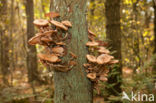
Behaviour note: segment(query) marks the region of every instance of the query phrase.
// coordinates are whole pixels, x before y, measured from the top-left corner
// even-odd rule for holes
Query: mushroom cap
[[[99,52],[100,53],[109,54],[111,52],[109,50],[104,47],[99,47],[98,53]]]
[[[88,73],[87,76],[89,79],[94,80],[96,79],[96,73]]]
[[[46,26],[48,26],[49,23],[48,20],[41,19],[37,19],[33,21],[33,24],[39,27]]]
[[[99,78],[99,80],[104,82],[108,80],[106,76],[105,75],[101,75]]]
[[[53,49],[52,47],[52,52],[55,53],[59,54],[63,54],[64,50],[64,48],[62,47],[54,47]]]
[[[66,21],[62,21],[61,23],[66,26],[68,27],[72,27],[72,25],[70,21],[64,20]]]
[[[92,31],[88,29],[88,33],[91,35],[96,36],[96,34],[92,32]]]
[[[99,43],[94,41],[90,42],[90,41],[86,43],[86,46],[95,47],[93,46],[98,46],[99,44]]]
[[[113,64],[119,63],[119,60],[112,60],[108,63]]]
[[[42,53],[38,54],[38,57],[42,60],[43,60],[54,63],[57,62],[59,62],[61,60],[58,58],[59,57],[53,54],[40,54]]]
[[[86,57],[89,62],[91,62],[95,63],[97,60],[95,56],[87,54]]]
[[[51,42],[52,40],[45,36],[43,36],[42,38],[41,36],[41,41],[46,42]]]
[[[57,21],[53,20],[52,20],[49,22],[57,27],[62,29],[66,31],[69,29],[61,23]]]
[[[50,12],[45,14],[46,17],[55,18],[60,17],[59,13],[54,12]]]
[[[54,34],[56,34],[58,32],[54,30],[50,30],[45,32],[41,35],[43,35],[48,36]]]
[[[62,42],[57,42],[56,45],[66,45],[66,43]]]
[[[113,60],[113,57],[107,54],[101,54],[101,55],[97,57],[97,63],[100,64],[105,64],[110,62],[111,60],[112,58]]]
[[[29,39],[28,43],[29,45],[33,45],[40,44],[41,37],[42,36],[38,34],[38,35],[35,36]]]

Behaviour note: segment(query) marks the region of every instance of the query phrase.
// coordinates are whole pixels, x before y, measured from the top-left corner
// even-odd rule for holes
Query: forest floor
[[[53,103],[51,98],[53,97],[53,86],[51,85],[40,85],[37,83],[31,84],[31,85],[28,83],[27,72],[24,68],[17,68],[13,74],[13,79],[11,82],[11,77],[8,78],[10,78],[9,81],[12,85],[13,86],[8,87],[4,85],[1,85],[2,84],[2,79],[0,79],[0,99],[0,103]],[[133,70],[129,68],[123,68],[123,78],[130,80],[132,80]],[[103,98],[99,96],[95,96],[97,97],[94,97],[94,103],[105,103]],[[32,95],[35,93],[37,95]],[[35,90],[33,89],[34,87],[35,89]]]

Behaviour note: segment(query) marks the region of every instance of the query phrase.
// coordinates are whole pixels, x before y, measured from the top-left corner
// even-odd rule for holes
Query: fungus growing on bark
[[[113,60],[113,57],[107,54],[101,54],[101,55],[97,57],[97,63],[100,64],[105,64],[111,61],[112,58]]]
[[[54,12],[50,12],[45,14],[46,17],[55,18],[60,17],[59,13]]]
[[[63,47],[61,47],[57,46],[57,47],[52,48],[52,52],[55,53],[59,54],[63,54],[64,50]]]
[[[90,42],[90,41],[86,43],[86,46],[92,47],[100,45],[99,44],[99,43],[94,41]]]
[[[32,45],[40,44],[41,40],[41,35],[37,34],[37,35],[31,38],[28,42],[31,46]]]
[[[42,60],[47,61],[53,63],[60,62],[60,59],[58,58],[59,57],[53,54],[40,54],[42,53],[38,54],[38,57]]]
[[[34,20],[33,24],[38,27],[41,27],[48,26],[49,22],[47,20],[41,19],[37,19],[35,20]]]
[[[93,36],[96,36],[96,34],[92,32],[92,31],[88,29],[88,33]]]
[[[62,21],[61,23],[66,26],[68,27],[72,27],[72,26],[71,22],[66,20],[67,21]]]
[[[96,73],[88,73],[87,76],[88,78],[94,81],[96,78]]]
[[[53,20],[51,20],[50,23],[61,29],[65,30],[66,31],[69,29],[61,23],[57,21]]]
[[[111,52],[109,50],[104,47],[99,47],[98,53],[99,52],[100,53],[109,54]]]
[[[86,56],[88,61],[94,63],[96,63],[97,60],[95,56],[87,54]]]
[[[102,75],[101,75],[99,79],[100,81],[104,81],[104,82],[108,80],[106,76]]]

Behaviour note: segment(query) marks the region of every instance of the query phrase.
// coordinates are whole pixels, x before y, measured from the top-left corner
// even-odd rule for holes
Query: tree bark
[[[1,66],[1,70],[3,77],[3,83],[7,85],[9,85],[8,81],[7,76],[9,73],[9,37],[6,31],[7,31],[8,27],[7,23],[6,25],[7,19],[7,0],[0,0],[0,1],[2,5],[1,7],[0,5],[0,15],[1,13],[0,20],[1,21],[0,28],[0,33],[1,39],[0,37],[1,41],[0,39],[1,43],[1,52],[0,50],[1,54],[1,59],[0,57],[1,64],[0,62]]]
[[[38,80],[38,74],[37,67],[38,69],[37,63],[36,48],[37,47],[33,46],[27,45],[28,48],[27,53],[27,64],[28,74],[29,82],[31,82],[35,80],[39,81]],[[34,20],[34,11],[33,0],[26,0],[26,8],[27,24],[27,40],[28,40],[32,37],[33,37],[35,33],[34,28],[33,22]]]
[[[116,72],[118,72],[114,75],[109,76],[108,81],[109,84],[116,84],[113,87],[108,89],[108,91],[109,91],[111,95],[115,95],[115,96],[119,94],[117,93],[121,93],[121,80],[122,70],[121,59],[122,61],[121,52],[121,36],[120,19],[120,0],[106,0],[105,6],[106,10],[106,29],[107,39],[111,42],[109,42],[111,49],[111,51],[115,51],[116,52],[112,55],[117,59],[121,61],[120,62],[119,65],[113,68],[111,72],[111,73],[115,71]]]
[[[83,63],[87,62],[86,61],[85,57],[87,52],[87,48],[86,48],[85,44],[88,40],[87,33],[87,25],[85,13],[86,9],[86,0],[51,0],[51,11],[55,11],[61,14],[61,20],[67,20],[71,21],[72,25],[72,27],[69,31],[71,36],[68,37],[70,42],[67,42],[67,54],[64,59],[67,63],[70,59],[71,58],[69,53],[72,52],[77,55],[78,58],[76,60],[77,65],[72,68],[72,70],[65,73],[55,71],[54,74],[54,89],[55,87],[54,96],[54,102],[57,103],[91,103],[93,102],[92,93],[92,89],[91,82],[87,79],[85,71],[85,68],[83,67]]]

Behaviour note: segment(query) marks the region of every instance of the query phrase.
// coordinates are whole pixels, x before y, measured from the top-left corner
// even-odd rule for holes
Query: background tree
[[[121,93],[121,84],[122,66],[121,61],[122,63],[121,52],[121,30],[120,25],[121,27],[120,20],[120,0],[115,0],[115,1],[110,0],[106,0],[105,5],[106,12],[105,10],[106,16],[106,29],[107,39],[111,42],[109,42],[111,49],[111,51],[115,51],[116,52],[112,55],[117,59],[120,60],[120,64],[112,69],[111,71],[112,75],[110,75],[108,79],[108,83],[113,85],[110,89],[109,87],[109,91],[111,95],[118,95],[118,93]]]
[[[67,20],[71,21],[72,25],[72,27],[70,30],[70,34],[73,35],[69,38],[71,42],[69,43],[67,43],[67,53],[68,57],[65,58],[66,62],[69,61],[70,57],[70,52],[76,53],[74,54],[77,55],[77,60],[76,58],[77,65],[70,71],[66,73],[56,72],[54,72],[54,86],[55,90],[54,95],[54,102],[57,103],[92,103],[93,98],[92,97],[92,92],[91,83],[86,77],[85,69],[84,69],[83,65],[86,61],[85,57],[87,52],[87,50],[85,44],[87,41],[88,40],[87,33],[86,14],[85,16],[86,10],[86,0],[77,0],[79,1],[72,0],[68,0],[64,1],[60,0],[55,0],[53,1],[51,0],[51,11],[55,11],[59,13],[61,15],[61,19],[63,20]]]
[[[1,52],[0,56],[2,57],[0,58],[1,64],[1,71],[3,75],[3,80],[4,84],[9,85],[8,81],[7,77],[8,79],[7,75],[9,74],[9,35],[7,31],[8,26],[7,21],[8,21],[7,14],[8,13],[7,10],[8,6],[7,4],[7,0],[0,0],[0,1],[2,4],[0,7],[0,15],[1,13],[0,20],[1,21],[0,28],[0,40],[1,38],[0,42],[1,40],[0,51],[1,49],[0,53]]]
[[[28,74],[29,82],[31,82],[35,80],[39,80],[38,76],[38,72],[37,70],[38,66],[37,66],[38,64],[37,63],[36,48],[33,46],[27,45],[28,48],[27,53],[27,64]],[[33,23],[34,19],[34,5],[33,0],[26,0],[26,7],[27,23],[27,40],[29,40],[33,35],[34,37],[35,32]]]

